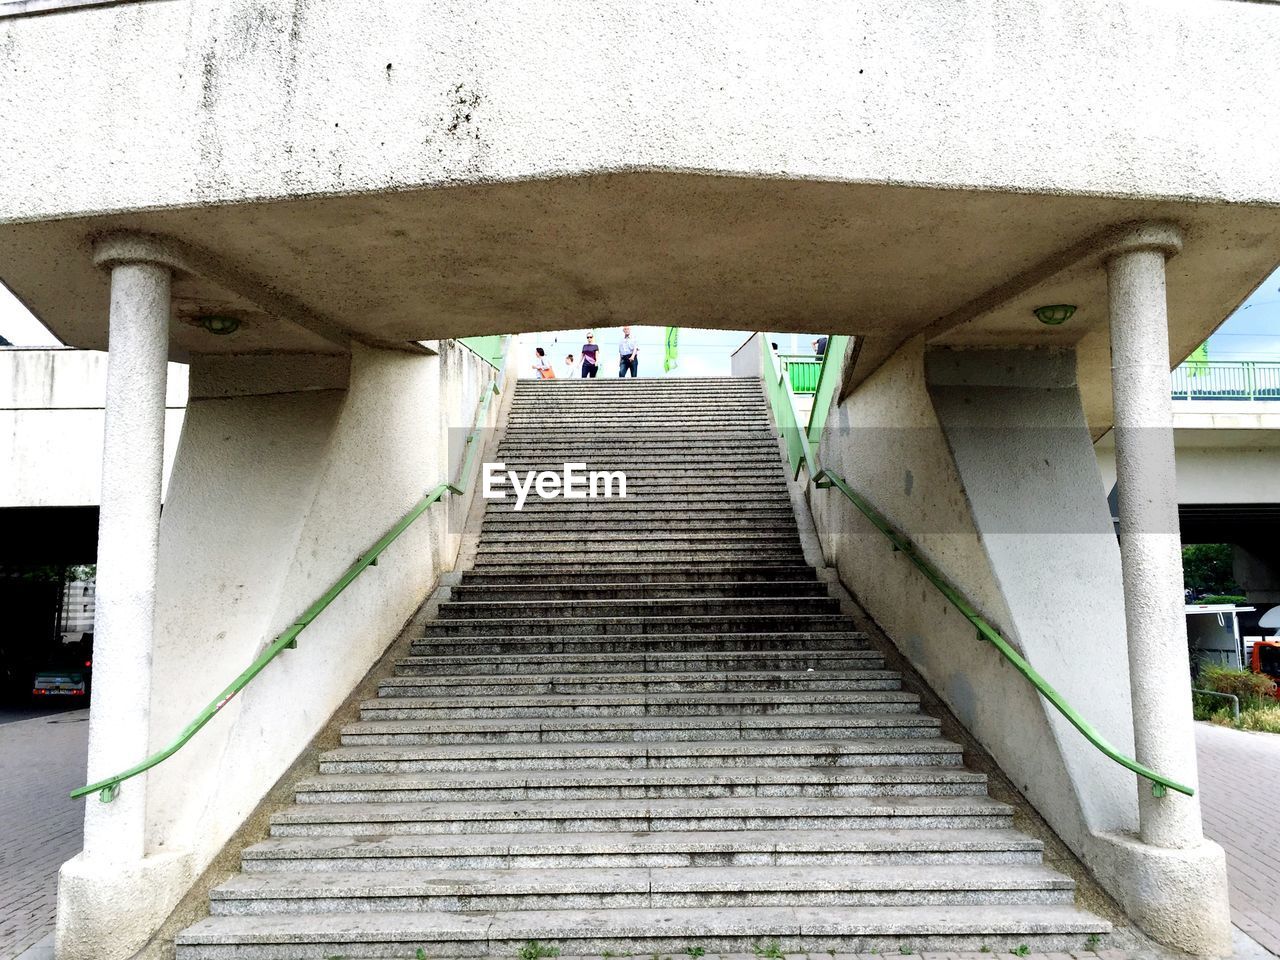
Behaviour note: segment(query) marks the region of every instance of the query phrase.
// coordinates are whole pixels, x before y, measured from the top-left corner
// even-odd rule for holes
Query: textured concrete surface
[[[81,849],[84,801],[69,799],[68,792],[84,783],[88,729],[88,711],[80,710],[44,717],[29,718],[0,725],[0,960],[10,960],[53,932],[58,867]]]
[[[29,507],[91,505],[99,504],[101,477],[99,463],[101,456],[107,356],[105,352],[64,349],[30,349],[8,348],[0,350],[0,462],[10,467],[0,472],[0,507]],[[168,368],[165,422],[164,474],[167,480],[177,446],[186,400],[186,366],[172,362]]]
[[[1120,223],[1155,216],[1185,218],[1192,239],[1175,290],[1173,350],[1182,357],[1274,266],[1276,156],[1256,148],[1253,134],[1278,108],[1258,93],[1277,70],[1263,52],[1280,27],[1271,5],[1143,0],[1063,5],[1046,0],[913,5],[909,17],[891,0],[862,3],[854,14],[830,0],[809,0],[740,17],[731,2],[567,5],[528,0],[492,8],[471,2],[373,12],[351,2],[276,9],[241,0],[214,7],[150,2],[0,23],[14,93],[0,107],[7,137],[0,158],[15,187],[0,206],[0,274],[68,343],[101,347],[101,283],[80,255],[86,234],[116,227],[161,232],[206,249],[221,267],[182,284],[173,343],[197,351],[326,349],[301,315],[331,328],[394,340],[576,325],[584,316],[697,325],[868,333],[867,364],[934,318],[956,316],[1033,267]],[[1082,307],[1059,333],[1045,332],[1019,301],[1002,339],[1073,338],[1103,317],[1103,286],[1074,274],[1033,295]],[[184,322],[212,301],[244,315],[242,330],[220,338]],[[138,66],[121,46],[164,49]],[[1178,122],[1189,109],[1215,120],[1201,127]],[[1071,49],[1071,64],[1027,52]],[[278,292],[271,309],[251,293]]]
[[[1280,846],[1280,825],[1276,812],[1280,807],[1280,735],[1238,731],[1206,723],[1196,723],[1195,727],[1200,769],[1201,802],[1205,833],[1226,850],[1232,919],[1240,929],[1272,953],[1280,956],[1280,863],[1275,855]]]

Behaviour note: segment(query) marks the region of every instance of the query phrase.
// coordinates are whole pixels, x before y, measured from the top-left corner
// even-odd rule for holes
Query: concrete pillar
[[[1197,784],[1174,465],[1164,262],[1182,246],[1177,228],[1156,223],[1142,228],[1116,247],[1107,260],[1121,556],[1136,756],[1140,763],[1191,787]],[[1139,796],[1140,837],[1144,844],[1175,849],[1194,847],[1203,841],[1198,800],[1172,791],[1157,799],[1143,780]],[[1105,665],[1092,664],[1081,669],[1105,669]]]
[[[110,270],[109,355],[106,394],[94,655],[94,688],[90,714],[87,783],[128,769],[146,757],[151,749],[151,684],[163,454],[164,416],[172,271],[179,265],[157,238],[120,233],[96,241],[93,250],[95,264]],[[147,830],[147,774],[125,781],[113,802],[103,804],[95,795],[85,799],[84,851],[64,864],[59,872],[55,956],[60,960],[126,960],[140,949],[192,880],[191,856],[188,850],[153,850]]]
[[[151,664],[154,621],[162,476],[171,268],[159,260],[117,259],[118,249],[95,248],[95,260],[110,270],[109,354],[106,390],[94,653],[94,685],[88,744],[88,783],[131,767],[149,753]],[[146,775],[126,782],[113,802],[103,803],[93,796],[86,802],[84,858],[137,861],[145,857]],[[135,250],[130,257],[145,256],[146,250]]]

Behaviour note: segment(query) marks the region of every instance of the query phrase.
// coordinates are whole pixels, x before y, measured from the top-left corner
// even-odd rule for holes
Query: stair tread
[[[520,718],[417,720],[361,720],[342,726],[342,735],[461,731],[647,730],[673,730],[735,726],[745,729],[786,727],[901,726],[938,727],[941,721],[922,714],[829,714],[727,715],[667,717],[547,718]]]
[[[896,782],[953,783],[983,783],[987,776],[963,767],[919,767],[886,765],[877,767],[822,767],[650,768],[631,770],[585,770],[432,772],[428,774],[382,773],[356,774],[318,774],[299,782],[298,790],[363,788],[406,789],[461,785],[486,787],[572,784],[598,785],[712,784],[725,783],[839,784]]]
[[[850,739],[833,738],[825,740],[756,740],[636,742],[632,741],[502,744],[496,743],[433,745],[341,746],[322,752],[321,761],[372,759],[430,759],[533,758],[541,756],[601,757],[678,756],[767,753],[816,753],[850,755],[888,753],[921,754],[962,752],[960,744],[940,738],[898,739],[894,738]]]
[[[619,937],[761,935],[784,936],[1071,933],[1110,932],[1111,924],[1070,904],[1006,905],[983,904],[970,906],[748,907],[508,911],[464,913],[428,911],[345,914],[317,914],[208,917],[178,934],[178,945],[233,943],[307,943],[340,937],[344,942],[360,942],[523,941],[535,936],[543,940]]]
[[[642,682],[655,683],[685,681],[721,682],[726,683],[767,680],[828,679],[901,679],[900,672],[884,669],[869,668],[865,669],[782,670],[654,672],[618,673],[565,673],[531,674],[500,677],[498,681],[513,686],[559,682],[577,684],[592,682],[609,683],[631,683]],[[437,683],[467,685],[493,685],[494,681],[486,675],[462,674],[440,674],[414,680],[429,680]]]
[[[761,704],[829,703],[850,701],[910,703],[919,701],[918,695],[898,690],[774,691],[710,692],[705,691],[616,694],[579,694],[489,695],[420,697],[387,696],[361,702],[361,710],[396,709],[432,709],[447,707],[509,706],[515,708],[525,707],[648,706],[694,703],[712,705],[740,703]],[[412,682],[414,677],[392,677],[380,681],[381,686],[422,686]]]
[[[856,890],[972,890],[1073,889],[1071,879],[1042,864],[871,864],[778,866],[765,870],[749,866],[502,869],[437,869],[409,871],[343,871],[299,873],[274,872],[236,875],[212,890],[213,899],[391,896],[512,893],[761,891],[780,890],[821,891]]]
[[[953,797],[855,797],[821,798],[771,797],[603,799],[567,799],[492,801],[413,801],[363,804],[337,803],[294,804],[271,815],[272,824],[332,822],[356,823],[407,820],[448,821],[484,819],[571,819],[585,816],[616,818],[707,816],[914,816],[939,815],[1010,816],[1014,810],[1008,805],[984,795]]]
[[[710,853],[736,851],[790,852],[851,851],[1015,850],[1036,852],[1043,849],[1043,842],[1011,828],[896,828],[867,831],[839,831],[794,829],[770,830],[684,831],[597,833],[498,833],[395,835],[376,837],[320,836],[266,838],[245,849],[245,859],[296,858],[356,858],[442,854],[547,853],[622,853],[673,850]]]

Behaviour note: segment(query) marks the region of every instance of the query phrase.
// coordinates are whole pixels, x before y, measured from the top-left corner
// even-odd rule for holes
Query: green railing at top
[[[822,365],[822,359],[812,354],[778,354],[778,358],[781,362],[789,377],[794,394],[813,394],[816,390]]]
[[[182,730],[168,746],[123,772],[72,791],[71,798],[83,797],[96,792],[102,802],[109,803],[117,796],[122,782],[149,770],[173,755],[184,746],[269,664],[286,649],[296,648],[298,636],[366,569],[377,564],[378,557],[425,512],[448,493],[463,494],[470,484],[475,456],[482,445],[481,440],[493,397],[500,393],[507,359],[504,351],[494,380],[484,391],[473,426],[466,439],[462,465],[455,480],[438,484],[349,567],[330,588],[269,644],[267,648]]]
[[[798,477],[801,467],[807,470],[811,481],[817,488],[838,490],[889,540],[896,552],[902,553],[974,628],[980,641],[987,641],[1030,682],[1045,699],[1056,709],[1092,744],[1108,758],[1151,782],[1154,796],[1164,796],[1169,789],[1193,797],[1195,790],[1162,775],[1119,752],[1096,731],[974,608],[919,552],[914,542],[895,528],[839,475],[820,466],[808,436],[801,442],[787,445],[793,475]],[[789,410],[781,409],[778,404],[791,401],[790,393],[775,383],[767,382],[768,393],[778,426],[785,440],[789,429],[798,430],[794,406]],[[843,343],[837,345],[835,341],[846,339],[832,337],[823,360],[823,380],[829,380],[833,392],[838,373],[828,373],[828,368],[837,368],[843,356]],[[777,365],[770,360],[772,351],[764,344],[766,382],[778,378]]]

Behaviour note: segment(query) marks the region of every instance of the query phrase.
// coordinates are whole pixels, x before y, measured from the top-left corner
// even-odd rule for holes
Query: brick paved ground
[[[88,711],[82,710],[0,724],[0,960],[14,957],[52,931],[56,902],[56,876],[59,865],[81,850],[83,802],[70,800],[67,793],[82,783],[85,770]]]
[[[1273,954],[1280,954],[1280,735],[1238,731],[1205,723],[1196,723],[1196,732],[1202,807],[1205,833],[1225,848],[1228,867],[1233,922]]]

